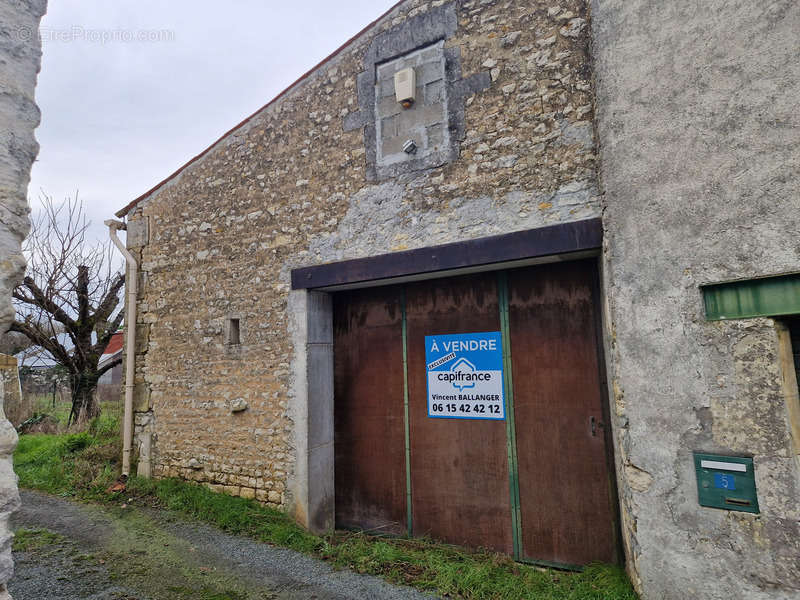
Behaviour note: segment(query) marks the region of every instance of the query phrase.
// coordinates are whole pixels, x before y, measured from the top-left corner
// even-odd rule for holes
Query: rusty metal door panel
[[[401,290],[395,286],[339,293],[334,296],[334,365],[335,491],[336,527],[372,530],[381,533],[405,534],[406,530],[404,395],[401,320]]]
[[[597,309],[594,287],[596,274],[594,261],[576,261],[508,271],[509,315],[521,511],[521,539],[524,558],[567,564],[581,565],[596,561],[617,562],[616,508],[610,471],[606,432],[607,422],[598,354]]]
[[[495,331],[500,330],[496,274],[478,275],[410,284],[407,288],[408,367],[410,424],[413,534],[417,536],[426,535],[451,543],[475,547],[485,547],[509,554],[513,553],[505,421],[428,418],[427,412],[427,389],[424,339],[426,335]]]

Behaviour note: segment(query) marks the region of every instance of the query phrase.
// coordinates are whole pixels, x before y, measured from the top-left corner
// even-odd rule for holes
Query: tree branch
[[[22,284],[30,293],[32,297],[32,304],[43,309],[50,314],[67,328],[73,332],[76,328],[76,322],[59,306],[48,297],[39,287],[31,277],[27,276],[23,280]],[[17,298],[24,302],[24,298]]]
[[[55,339],[51,338],[49,334],[40,329],[37,325],[16,321],[10,325],[9,331],[15,331],[21,333],[30,339],[33,344],[41,347],[48,351],[58,363],[71,370],[75,370],[75,366],[69,353]]]
[[[90,301],[88,292],[89,280],[89,268],[85,265],[78,265],[78,274],[75,289],[78,300],[78,322],[84,326],[88,325],[89,317],[89,309]]]
[[[106,321],[119,303],[119,291],[125,283],[125,275],[119,273],[112,282],[96,310],[94,315],[96,322]]]

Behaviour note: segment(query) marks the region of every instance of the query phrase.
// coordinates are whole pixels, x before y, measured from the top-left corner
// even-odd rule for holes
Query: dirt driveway
[[[150,509],[88,506],[30,491],[21,491],[22,509],[11,519],[15,529],[25,531],[20,537],[24,549],[15,553],[15,575],[8,586],[15,600],[264,600],[268,599],[295,600],[410,600],[431,598],[408,588],[393,586],[376,578],[345,571],[335,571],[325,563],[288,550],[229,535],[209,526],[189,521],[173,513]]]

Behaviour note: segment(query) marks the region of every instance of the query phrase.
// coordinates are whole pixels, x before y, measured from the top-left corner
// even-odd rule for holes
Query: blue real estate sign
[[[428,416],[434,418],[451,418],[505,420],[505,413],[501,332],[469,333],[425,336],[427,375],[428,405]]]

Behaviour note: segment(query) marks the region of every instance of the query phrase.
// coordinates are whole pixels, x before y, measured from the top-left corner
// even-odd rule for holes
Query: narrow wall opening
[[[226,323],[225,338],[226,345],[233,346],[240,344],[240,318],[228,318]]]

